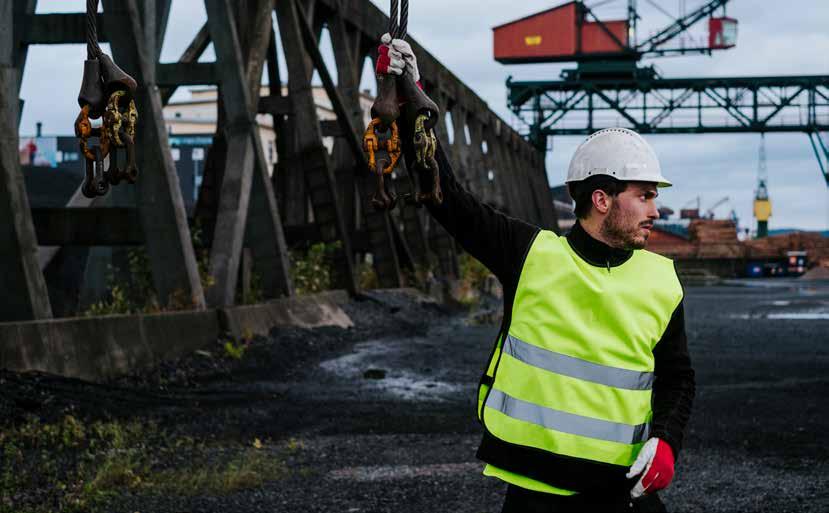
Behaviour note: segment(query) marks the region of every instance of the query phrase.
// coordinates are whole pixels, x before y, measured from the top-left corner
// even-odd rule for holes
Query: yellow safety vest
[[[542,230],[533,241],[523,264],[510,319],[504,324],[478,392],[478,414],[486,433],[477,455],[492,466],[489,472],[512,482],[509,475],[526,476],[528,481],[548,486],[553,493],[568,493],[606,488],[626,482],[624,476],[649,435],[654,364],[653,351],[684,295],[671,260],[645,250],[635,251],[629,260],[616,267],[596,267],[577,255],[564,237]]]

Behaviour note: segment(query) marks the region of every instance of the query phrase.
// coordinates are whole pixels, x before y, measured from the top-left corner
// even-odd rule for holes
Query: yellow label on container
[[[542,41],[542,37],[540,35],[537,35],[533,36],[526,36],[525,38],[525,42],[526,46],[536,46],[540,45]]]

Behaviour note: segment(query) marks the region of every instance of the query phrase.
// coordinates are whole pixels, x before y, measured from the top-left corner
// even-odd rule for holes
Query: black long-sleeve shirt
[[[504,316],[509,319],[521,271],[523,258],[540,228],[505,214],[482,202],[458,183],[442,147],[438,144],[436,159],[439,166],[443,201],[441,205],[427,207],[431,215],[449,232],[465,251],[485,265],[500,281],[503,287]],[[678,459],[695,392],[695,381],[687,346],[684,323],[684,301],[678,305],[664,333],[654,349],[655,364],[652,407],[653,413],[651,435],[666,440]],[[568,242],[577,254],[588,263],[602,267],[622,265],[631,255],[633,251],[613,248],[591,237],[577,222],[566,236]],[[411,142],[411,125],[405,122],[401,128],[403,147],[409,169],[413,169],[414,157]],[[428,172],[421,172],[419,178],[421,190],[427,193],[431,185],[431,177]]]

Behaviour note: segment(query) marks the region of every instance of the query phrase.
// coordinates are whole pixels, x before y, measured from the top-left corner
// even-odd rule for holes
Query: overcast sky
[[[727,14],[739,20],[738,47],[709,56],[672,57],[652,60],[666,77],[794,75],[829,74],[829,0],[731,0]],[[410,0],[409,33],[467,84],[505,120],[515,122],[506,107],[506,77],[511,75],[517,80],[555,80],[566,65],[547,64],[503,66],[492,59],[492,27],[558,5],[560,0],[525,0],[521,2],[496,0]],[[751,209],[756,179],[760,135],[663,135],[647,136],[660,157],[664,173],[675,185],[661,192],[662,203],[676,210],[700,197],[703,210],[727,195],[731,200],[716,211],[722,218],[734,207],[743,226],[754,226]],[[769,227],[829,230],[829,194],[806,134],[771,134],[766,136],[770,195],[774,213]],[[35,121],[43,121],[45,135],[70,135],[77,110],[76,98],[86,51],[83,45],[34,46],[29,53],[21,95],[26,100],[20,134],[33,134]],[[162,54],[162,61],[175,61],[206,19],[202,0],[175,0]],[[556,137],[547,160],[548,178],[552,185],[563,183],[570,158],[581,137]],[[643,18],[640,35],[667,24],[670,20],[645,1],[639,2]],[[38,13],[84,11],[84,0],[39,0]],[[624,15],[625,0],[617,0],[604,5],[598,13],[607,18]],[[677,14],[680,0],[657,0],[660,7]],[[331,68],[330,41],[324,36],[321,45]],[[364,69],[364,87],[372,86],[369,68]],[[685,0],[688,11],[701,4],[703,0]],[[387,13],[388,1],[371,0]],[[693,33],[698,37],[704,34],[704,23]],[[213,59],[210,50],[203,59]]]

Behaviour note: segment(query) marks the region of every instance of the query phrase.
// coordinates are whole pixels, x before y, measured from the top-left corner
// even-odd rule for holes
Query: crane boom
[[[710,219],[714,218],[714,210],[726,202],[729,201],[729,197],[725,196],[719,200],[706,210],[706,217]]]
[[[726,5],[729,0],[713,0],[694,11],[675,20],[675,22],[637,46],[637,51],[641,53],[647,53],[656,50],[658,46],[674,38],[705,17],[711,15],[717,9]]]

